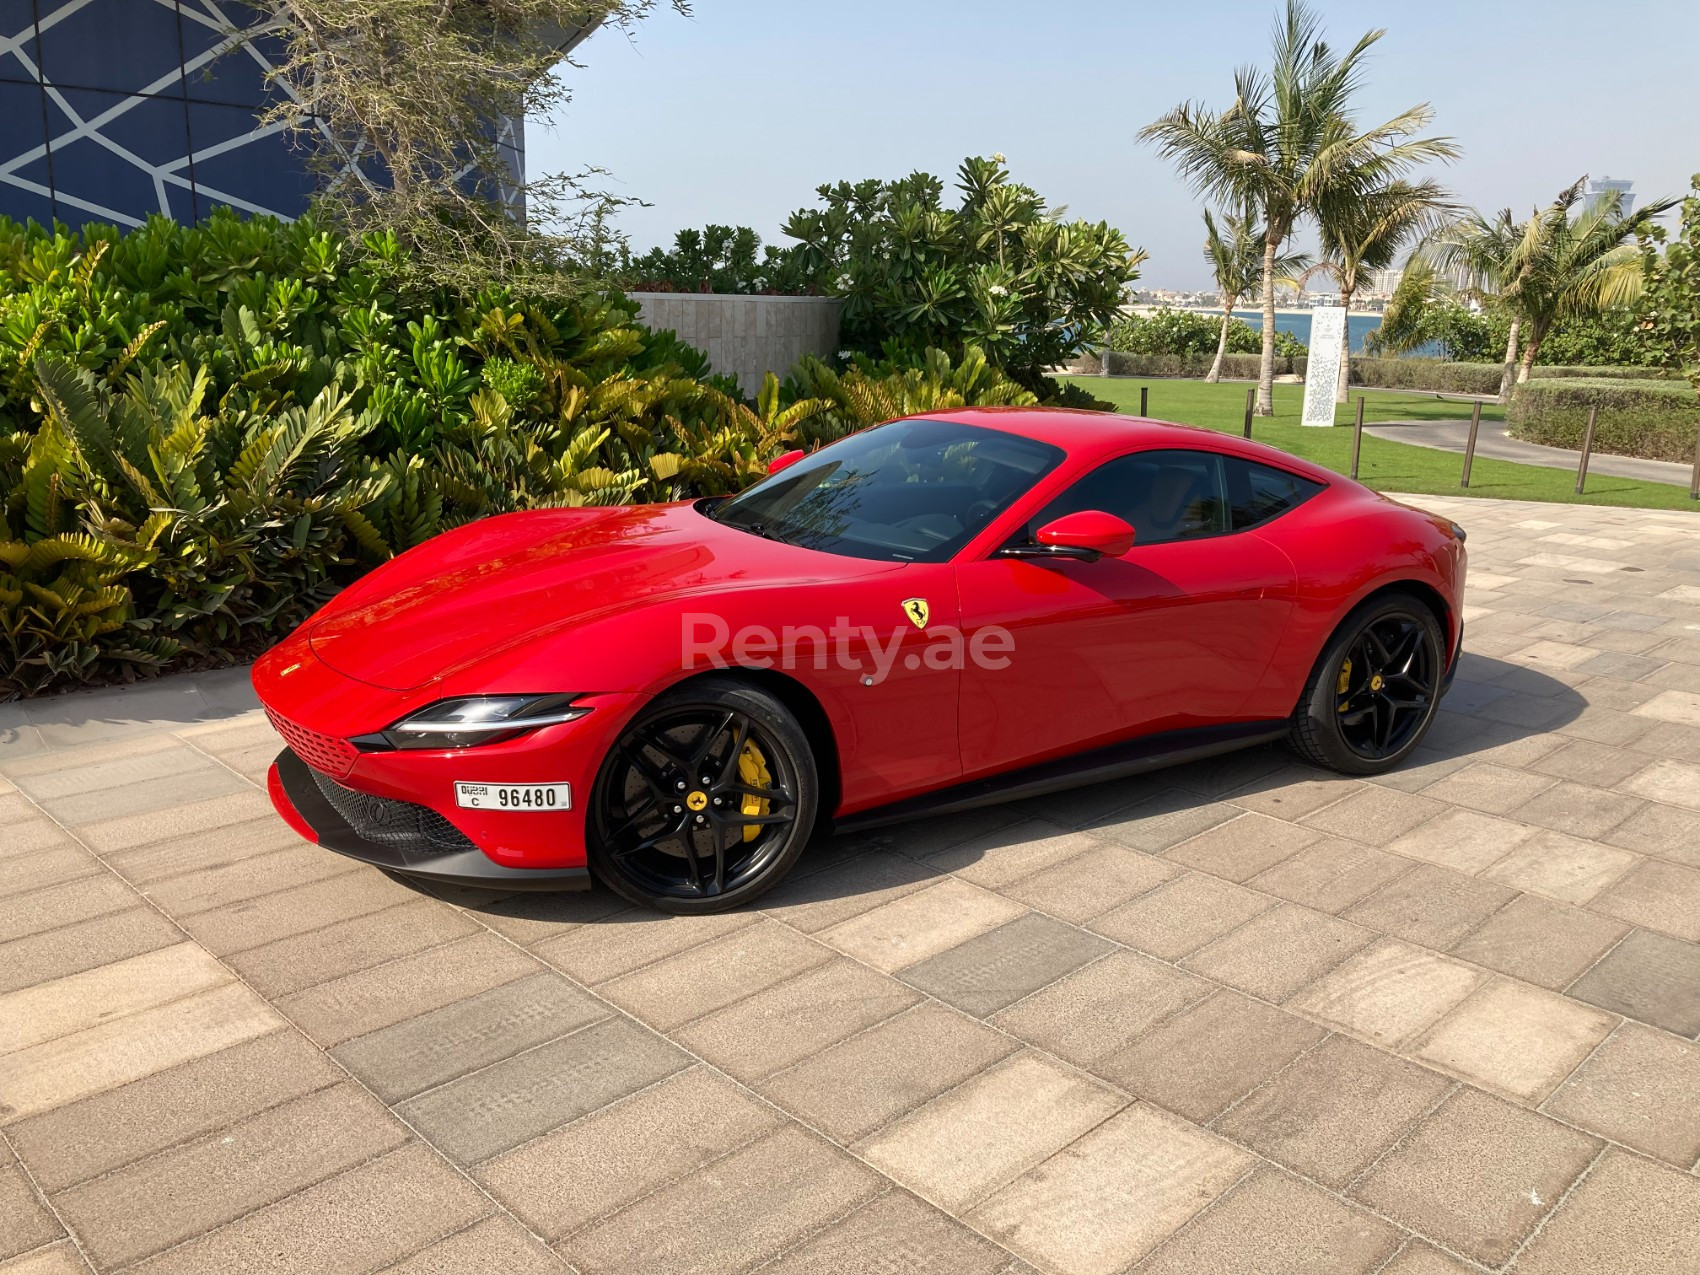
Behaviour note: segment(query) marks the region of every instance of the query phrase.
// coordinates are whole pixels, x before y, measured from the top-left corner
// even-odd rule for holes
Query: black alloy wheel
[[[1337,676],[1335,709],[1342,738],[1355,753],[1369,761],[1379,761],[1398,753],[1427,719],[1439,687],[1440,677],[1425,627],[1412,617],[1393,614],[1364,626],[1348,653]]]
[[[1445,663],[1443,629],[1430,608],[1409,593],[1391,593],[1372,598],[1346,618],[1319,659],[1296,710],[1290,740],[1297,751],[1318,764],[1349,774],[1376,774],[1392,768],[1413,751],[1429,727],[1438,708]]]
[[[592,812],[591,863],[600,879],[628,900],[669,912],[704,913],[739,906],[772,888],[792,866],[811,833],[817,805],[817,779],[806,737],[790,712],[766,693],[739,679],[705,679],[663,697],[625,732],[605,762],[597,784]]]

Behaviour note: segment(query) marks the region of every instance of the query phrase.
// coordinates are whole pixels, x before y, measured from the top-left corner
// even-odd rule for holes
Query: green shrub
[[[1136,354],[1176,355],[1212,358],[1220,342],[1221,317],[1194,311],[1161,308],[1148,314],[1135,313],[1124,316],[1109,329],[1106,339],[1111,350]],[[1261,334],[1242,320],[1235,318],[1228,323],[1227,353],[1258,353],[1261,349]]]
[[[1406,295],[1397,297],[1384,313],[1383,323],[1367,333],[1364,348],[1369,357],[1395,357],[1425,346],[1438,346],[1442,362],[1493,362],[1503,354],[1508,334],[1506,324],[1451,300],[1435,301]]]
[[[1043,406],[1079,410],[1114,412],[1119,410],[1119,406],[1112,401],[1100,398],[1090,392],[1088,388],[1076,382],[1060,382],[1048,376],[1045,380],[1048,392],[1039,400]]]
[[[1511,436],[1551,446],[1578,449],[1582,444],[1590,407],[1599,406],[1594,445],[1595,451],[1682,463],[1692,461],[1700,428],[1700,399],[1686,383],[1663,380],[1595,380],[1546,378],[1517,387],[1506,415]]]
[[[711,225],[700,231],[689,229],[678,231],[672,249],[655,249],[639,258],[625,253],[616,276],[623,287],[633,291],[689,292],[744,294],[815,295],[822,291],[820,275],[805,262],[802,245],[765,246],[752,228]]]
[[[803,356],[783,389],[784,398],[825,404],[797,432],[804,445],[817,446],[835,440],[863,427],[912,414],[968,406],[1036,405],[1038,397],[995,369],[981,350],[971,346],[954,362],[947,352],[935,349],[925,351],[917,365],[856,356],[842,373],[815,357]],[[1058,405],[1078,406],[1081,395],[1073,402]]]
[[[470,518],[516,509],[672,499],[738,490],[765,475],[765,465],[824,404],[806,399],[783,405],[771,374],[755,409],[696,382],[672,377],[611,377],[587,386],[573,384],[545,416],[519,417],[500,393],[484,388],[471,395],[466,420],[443,430],[426,449],[381,451],[374,416],[352,413],[347,395],[328,385],[306,406],[229,410],[209,397],[210,375],[182,364],[133,372],[116,391],[60,356],[41,356],[33,367],[41,419],[33,433],[8,434],[0,447],[5,519],[0,545],[0,697],[177,663],[220,664],[255,650],[297,624],[363,569]]]
[[[928,408],[1037,401],[971,346],[953,355],[933,348],[883,362],[859,356],[842,374],[815,363],[783,388],[771,374],[752,405],[672,333],[644,330],[624,297],[588,295],[550,306],[494,288],[475,294],[410,287],[393,241],[343,241],[304,222],[244,221],[226,211],[191,229],[157,219],[127,235],[96,225],[77,235],[0,221],[0,699],[176,667],[224,664],[265,647],[368,567],[474,517],[518,509],[680,499],[735,491],[765,476],[767,460],[799,441],[812,445],[882,419]]]
[[[29,419],[33,359],[57,354],[115,386],[127,370],[156,361],[207,369],[211,396],[223,409],[265,411],[284,405],[304,406],[330,384],[347,393],[351,412],[367,418],[378,447],[421,446],[469,420],[471,398],[482,386],[534,395],[538,412],[554,405],[565,387],[561,367],[586,384],[611,376],[684,375],[700,380],[707,364],[684,365],[677,340],[639,327],[636,304],[617,296],[588,295],[567,305],[541,306],[495,287],[474,295],[402,284],[401,253],[393,240],[374,235],[355,243],[317,229],[310,220],[243,219],[224,208],[197,227],[182,227],[157,217],[129,234],[91,223],[78,236],[0,220],[0,416]],[[498,383],[513,363],[535,364],[514,383]]]
[[[1537,365],[1531,371],[1531,379],[1615,379],[1638,380],[1680,380],[1680,373],[1656,367],[1632,366],[1553,366]]]
[[[1478,396],[1498,395],[1502,365],[1415,358],[1375,358],[1353,355],[1350,384],[1367,388],[1400,389]],[[1207,354],[1128,353],[1114,348],[1109,355],[1111,375],[1186,378],[1200,379],[1207,374],[1214,357],[1214,348]],[[1599,379],[1662,380],[1679,384],[1675,374],[1648,368],[1576,368],[1536,366],[1532,373],[1532,380],[1583,377]],[[1259,373],[1259,355],[1230,353],[1224,357],[1221,375],[1224,380],[1255,380]],[[1306,375],[1309,356],[1286,357],[1276,355],[1275,375]],[[1086,356],[1076,361],[1071,370],[1088,375],[1102,371],[1098,357]]]
[[[1351,384],[1368,388],[1405,389],[1482,396],[1497,395],[1502,371],[1501,365],[1411,358],[1381,359],[1354,357],[1351,362]]]
[[[1108,331],[1106,339],[1112,351],[1146,355],[1200,356],[1206,359],[1206,371],[1217,350],[1221,335],[1221,316],[1201,312],[1165,308],[1146,314],[1129,314],[1118,320]],[[1261,354],[1262,330],[1237,317],[1229,322],[1226,354]],[[1308,347],[1289,332],[1277,330],[1275,352],[1278,360],[1307,355]]]
[[[1665,362],[1665,353],[1641,326],[1641,321],[1632,309],[1617,307],[1593,314],[1560,319],[1542,342],[1540,356],[1554,366],[1588,367],[1597,366],[1628,367],[1655,367]],[[1500,322],[1498,355],[1503,355],[1505,322]]]
[[[1214,351],[1209,355],[1134,354],[1113,350],[1109,354],[1111,375],[1121,376],[1173,377],[1202,379],[1207,374],[1214,358]],[[1254,380],[1259,376],[1260,354],[1225,354],[1220,376],[1229,380]],[[1276,377],[1302,372],[1305,359],[1278,355],[1273,366]]]
[[[1373,359],[1353,356],[1351,385],[1369,388],[1412,389],[1444,393],[1488,395],[1497,394],[1500,374],[1499,366],[1417,359]],[[1109,355],[1111,375],[1195,378],[1206,376],[1214,356],[1193,355],[1128,354],[1113,350]],[[1253,380],[1259,375],[1259,356],[1254,354],[1225,355],[1221,376],[1228,380]],[[1306,375],[1309,356],[1276,357],[1275,375]]]
[[[842,182],[817,188],[821,206],[799,210],[784,225],[784,234],[799,241],[806,270],[842,301],[840,342],[848,350],[913,366],[933,347],[957,359],[972,345],[1005,374],[1036,392],[1047,369],[1065,364],[1082,349],[1098,344],[1145,256],[1105,222],[1063,221],[1034,189],[1011,181],[1001,157],[965,159],[958,172],[959,204],[948,208],[941,179],[921,171],[895,181]]]
[[[476,294],[405,286],[395,243],[375,236],[354,244],[312,226],[222,213],[193,228],[156,219],[130,234],[94,225],[77,235],[0,220],[0,699],[78,681],[107,680],[168,666],[228,663],[274,640],[368,566],[465,520],[512,509],[670,499],[736,490],[757,479],[821,402],[783,400],[772,377],[753,407],[673,335],[644,330],[624,297],[590,295],[549,307],[495,288]]]
[[[1365,349],[1370,356],[1405,353],[1425,345],[1439,345],[1444,361],[1502,364],[1509,333],[1509,317],[1500,306],[1480,313],[1453,300],[1428,301],[1403,310],[1391,305],[1381,326],[1367,334]],[[1532,375],[1565,375],[1568,370],[1611,367],[1621,376],[1654,375],[1666,354],[1631,309],[1615,308],[1591,315],[1572,316],[1558,321],[1543,341],[1539,354],[1550,366],[1537,365]]]

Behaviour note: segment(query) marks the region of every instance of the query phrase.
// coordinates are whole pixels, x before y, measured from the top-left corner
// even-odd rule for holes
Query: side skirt
[[[1192,728],[1147,736],[984,778],[844,816],[833,821],[833,832],[852,832],[925,817],[947,814],[1125,777],[1282,739],[1290,729],[1285,719]]]
[[[1462,653],[1463,637],[1463,626],[1460,622],[1456,643],[1437,694],[1437,698],[1443,698],[1451,688],[1456,677]]]

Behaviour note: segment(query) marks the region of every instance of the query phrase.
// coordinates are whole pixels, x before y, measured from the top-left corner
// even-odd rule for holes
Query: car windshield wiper
[[[776,532],[769,530],[763,523],[731,523],[731,525],[761,537],[785,544],[792,544],[789,540]]]

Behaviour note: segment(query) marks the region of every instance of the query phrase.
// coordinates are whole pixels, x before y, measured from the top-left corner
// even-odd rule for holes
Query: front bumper
[[[588,889],[591,883],[587,866],[519,868],[499,864],[471,843],[464,849],[413,848],[384,843],[362,836],[325,796],[309,767],[287,748],[275,760],[268,777],[268,790],[275,808],[292,827],[325,848],[380,867],[430,881],[504,891],[531,890],[559,891]]]
[[[280,769],[271,788],[280,813],[307,837],[375,863],[405,871],[501,882],[500,888],[524,888],[525,883],[569,879],[587,867],[586,811],[600,766],[622,730],[647,698],[639,694],[594,691],[583,695],[592,712],[574,722],[531,730],[520,737],[473,748],[441,750],[362,750],[348,741],[375,733],[431,702],[460,695],[530,691],[476,678],[429,684],[407,692],[388,691],[338,673],[313,655],[305,631],[299,631],[259,660],[252,673],[256,693],[301,767]],[[428,833],[448,833],[404,865],[392,845],[367,846],[348,842],[347,813],[370,801],[406,803],[426,819]],[[572,784],[572,799],[567,809],[523,813],[458,807],[455,794],[459,782],[490,784]],[[443,851],[474,848],[490,861],[490,870],[475,861],[451,864]],[[314,773],[335,784],[328,794],[313,781]]]

